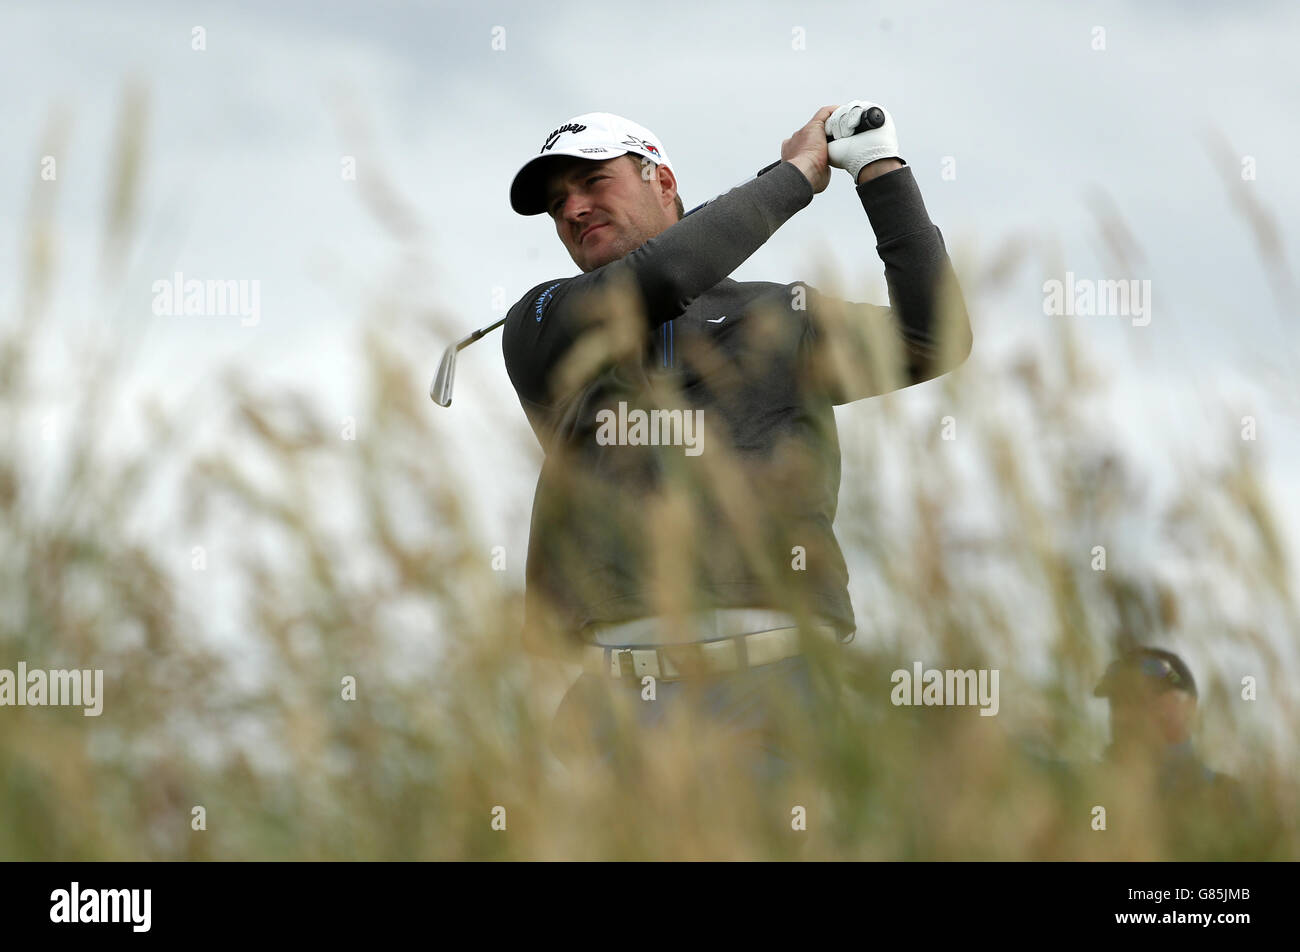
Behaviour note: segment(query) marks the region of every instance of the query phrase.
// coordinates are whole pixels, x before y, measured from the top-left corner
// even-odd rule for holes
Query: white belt
[[[695,675],[723,673],[774,663],[798,655],[802,650],[799,628],[789,627],[709,641],[667,645],[616,647],[589,644],[583,648],[583,666],[585,671],[596,675],[643,678],[648,675],[659,680],[676,680]],[[839,641],[834,626],[816,626],[812,630],[834,641]]]
[[[582,639],[602,646],[646,648],[688,642],[708,642],[779,629],[796,628],[799,620],[791,613],[765,608],[724,608],[692,613],[686,616],[681,629],[671,629],[663,617],[653,616],[607,625],[590,626],[584,630]],[[831,624],[820,618],[814,624]]]

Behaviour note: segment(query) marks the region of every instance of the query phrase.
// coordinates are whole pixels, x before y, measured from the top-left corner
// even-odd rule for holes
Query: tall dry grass
[[[185,418],[151,410],[151,452],[123,457],[110,443],[123,377],[120,349],[85,354],[77,424],[53,469],[30,452],[41,406],[32,355],[41,336],[56,333],[49,292],[59,277],[57,214],[39,184],[23,233],[19,300],[0,341],[0,395],[6,418],[1,454],[0,665],[104,669],[105,714],[86,719],[77,708],[0,708],[0,857],[7,859],[907,859],[1296,858],[1295,711],[1285,646],[1297,629],[1287,547],[1248,446],[1222,431],[1226,469],[1181,462],[1176,504],[1156,512],[1133,490],[1145,473],[1084,409],[1109,386],[1066,321],[1053,324],[1045,346],[1005,361],[980,353],[980,329],[1009,278],[1036,261],[1033,241],[957,262],[978,338],[973,356],[926,395],[892,394],[842,416],[840,439],[855,478],[843,486],[836,530],[871,598],[857,604],[859,638],[823,671],[841,703],[802,743],[812,765],[791,788],[760,789],[715,768],[724,751],[698,724],[649,749],[633,746],[620,770],[567,771],[547,748],[552,711],[576,669],[523,654],[519,637],[522,593],[504,588],[468,503],[475,476],[435,465],[458,455],[425,391],[435,349],[463,328],[409,306],[386,307],[360,322],[367,398],[364,437],[345,441],[304,392],[260,389],[232,370],[219,386],[238,423],[215,451],[189,451]],[[1239,699],[1238,667],[1202,671],[1202,746],[1212,764],[1230,760],[1248,795],[1247,809],[1197,814],[1168,829],[1168,813],[1141,788],[1128,792],[1126,829],[1092,830],[1092,806],[1119,802],[1090,762],[1104,742],[1090,688],[1123,637],[1238,659],[1270,685],[1257,710]],[[180,467],[181,500],[167,517],[196,539],[238,525],[240,548],[226,555],[244,631],[239,654],[215,639],[203,610],[182,600],[189,557],[130,527],[158,507],[157,482],[166,467]],[[893,707],[889,672],[916,659],[934,667],[999,667],[1003,713],[983,719],[970,710]],[[104,243],[109,279],[122,267],[144,185],[141,108],[126,108]],[[1124,559],[1125,528],[1151,525],[1164,546],[1158,559]],[[1247,592],[1246,614],[1220,611],[1216,591]],[[494,431],[525,444],[532,439],[521,418]],[[959,439],[941,441],[937,418],[957,414]],[[344,530],[331,515],[340,498],[360,515]],[[1093,571],[1090,548],[1107,545],[1112,567]],[[808,809],[807,831],[791,830],[792,806]],[[190,828],[194,806],[206,809],[207,829]],[[342,678],[356,678],[356,700],[341,697]],[[495,806],[506,808],[506,830],[491,828]],[[969,529],[972,512],[990,515],[981,530]],[[664,599],[683,597],[670,577]],[[663,529],[665,548],[685,543]]]

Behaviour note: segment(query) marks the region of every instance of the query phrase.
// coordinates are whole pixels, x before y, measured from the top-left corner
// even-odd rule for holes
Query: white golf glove
[[[855,100],[838,107],[825,122],[827,135],[834,138],[828,145],[828,157],[830,166],[847,170],[856,185],[859,172],[865,165],[882,158],[893,157],[901,160],[895,126],[891,115],[883,106],[863,100]],[[863,113],[874,106],[881,109],[886,119],[882,126],[857,134],[853,133]]]

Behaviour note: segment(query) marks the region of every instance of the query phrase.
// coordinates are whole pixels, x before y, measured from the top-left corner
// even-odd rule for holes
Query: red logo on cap
[[[620,144],[634,148],[638,148],[650,153],[655,156],[662,157],[659,149],[653,144],[645,140],[635,136],[630,136]]]

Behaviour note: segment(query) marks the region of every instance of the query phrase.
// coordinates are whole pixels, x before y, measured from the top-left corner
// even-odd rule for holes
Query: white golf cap
[[[511,206],[520,215],[537,215],[547,212],[545,197],[546,177],[555,157],[565,156],[601,161],[629,153],[635,153],[671,169],[671,164],[658,138],[646,128],[625,118],[610,113],[594,112],[574,117],[558,127],[547,136],[538,153],[524,164],[515,175],[510,190]]]

